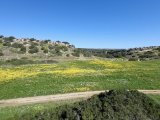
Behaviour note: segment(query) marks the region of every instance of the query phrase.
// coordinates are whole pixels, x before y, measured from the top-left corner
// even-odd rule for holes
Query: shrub
[[[83,55],[86,57],[91,57],[91,53],[89,52],[85,52]]]
[[[6,63],[8,64],[15,65],[19,65],[32,64],[34,63],[34,61],[25,59],[10,59],[12,60],[7,60]]]
[[[70,54],[67,54],[66,57],[70,57]]]
[[[80,57],[80,53],[76,52],[72,53],[72,55],[76,57]]]
[[[51,50],[55,48],[53,45],[49,45],[48,48]]]
[[[37,42],[31,42],[31,46],[35,46],[35,47],[39,45]]]
[[[43,51],[44,53],[48,53],[50,51],[48,49],[44,49]]]
[[[57,50],[55,54],[58,56],[62,56],[62,52],[58,51]]]
[[[3,43],[3,42],[0,38],[0,44]]]
[[[114,90],[113,90],[111,90],[111,91],[103,93],[102,93],[87,100],[73,104],[74,105],[67,105],[59,107],[58,107],[54,110],[48,110],[40,112],[35,115],[31,114],[33,113],[27,114],[22,116],[21,119],[25,119],[44,120],[160,120],[160,105],[144,94],[140,93],[137,91]]]
[[[0,51],[0,56],[3,56],[4,55],[2,51]]]
[[[11,43],[9,42],[5,42],[4,41],[3,46],[6,46],[10,47],[11,45]]]
[[[19,43],[14,43],[13,42],[12,47],[16,48],[20,48],[23,47],[23,44]]]
[[[160,53],[160,47],[159,47],[157,49]]]
[[[138,58],[132,57],[134,58],[129,58],[128,61],[138,61]]]
[[[26,53],[26,47],[22,46],[20,49],[20,50],[22,53]]]
[[[30,50],[28,52],[32,54],[35,53],[37,53],[39,51],[37,47],[30,47]]]
[[[37,47],[36,45],[32,44],[33,45],[29,46],[29,49],[33,49]]]
[[[9,37],[5,37],[4,40],[6,42],[14,42],[12,41],[16,38],[12,36]]]

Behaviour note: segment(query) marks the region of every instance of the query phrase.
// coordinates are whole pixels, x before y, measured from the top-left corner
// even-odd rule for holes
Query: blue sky
[[[39,39],[49,39],[54,40],[67,41],[73,44],[77,47],[86,48],[124,48],[139,47],[156,45],[160,45],[160,0],[1,0],[0,15],[0,34],[7,36],[14,36],[20,38],[28,37],[31,38],[33,37]]]

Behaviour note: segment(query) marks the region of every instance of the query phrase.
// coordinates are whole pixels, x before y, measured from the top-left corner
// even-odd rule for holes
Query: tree
[[[28,40],[32,41],[36,41],[36,39],[35,38],[31,38]]]
[[[45,43],[47,43],[51,42],[51,40],[44,40]]]
[[[62,42],[58,40],[57,42],[56,40],[56,43],[60,43]]]
[[[14,42],[12,41],[16,38],[12,36],[9,37],[5,37],[4,40],[6,42]]]
[[[15,37],[14,36],[10,36],[10,37],[7,38],[11,40],[15,39]]]
[[[62,42],[63,43],[67,45],[71,44],[68,42],[64,42],[66,41]]]
[[[2,35],[0,35],[0,38],[4,38],[4,36]]]

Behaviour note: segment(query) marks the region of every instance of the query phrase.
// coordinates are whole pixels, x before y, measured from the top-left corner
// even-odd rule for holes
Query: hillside
[[[75,50],[75,53],[79,54],[80,53],[87,57],[95,56],[100,57],[113,59],[111,58],[125,58],[131,61],[143,60],[147,60],[160,59],[160,46],[152,46],[150,47],[135,48],[127,49],[92,49],[80,48]]]
[[[64,58],[69,58],[73,59],[75,58],[79,58],[90,57],[88,58],[95,57],[99,57],[111,59],[116,58],[120,58],[127,59],[132,61],[143,60],[147,60],[160,59],[160,46],[144,47],[140,48],[124,49],[95,49],[79,48],[75,48],[75,46],[65,41],[65,42],[58,41],[44,40],[39,40],[32,38],[28,38],[18,39],[12,36],[8,37],[5,37],[1,35],[0,38],[0,59],[3,60],[27,59],[34,60],[38,59],[45,60],[51,60],[54,58],[59,58],[57,57]]]
[[[75,103],[72,105],[67,105],[44,111],[40,112],[35,115],[31,114],[33,113],[22,115],[21,118],[17,118],[15,119],[31,120],[29,119],[36,120],[159,120],[160,118],[160,105],[150,98],[143,94],[138,92],[139,91],[131,91],[115,90],[111,90],[111,91],[99,94],[87,100],[81,102]]]
[[[66,57],[72,56],[73,51],[75,47],[69,43],[68,42],[64,42],[56,41],[55,42],[50,40],[37,40],[33,38],[18,39],[12,36],[8,37],[0,36],[0,55],[1,59],[6,59],[4,60],[13,59],[17,59],[26,57],[29,58],[33,58],[38,57],[36,58],[46,59],[46,57],[64,56],[64,57],[68,56]]]

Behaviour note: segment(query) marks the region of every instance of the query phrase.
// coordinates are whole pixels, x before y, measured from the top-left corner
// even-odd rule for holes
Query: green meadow
[[[78,60],[68,61],[50,64],[36,64],[16,66],[0,66],[0,99],[5,99],[22,97],[33,96],[45,95],[63,93],[77,92],[88,91],[98,90],[119,89],[156,89],[160,89],[160,61],[156,60],[152,61],[120,61],[100,60],[86,60],[82,61]]]

